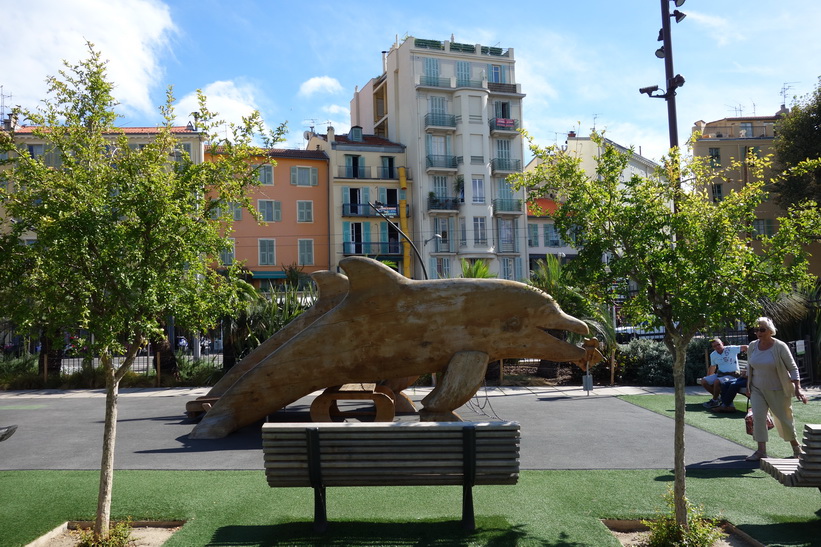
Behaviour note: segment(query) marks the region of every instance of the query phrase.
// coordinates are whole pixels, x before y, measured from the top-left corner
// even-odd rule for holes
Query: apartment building
[[[722,176],[713,182],[710,189],[714,200],[720,200],[730,192],[741,188],[750,181],[751,175],[746,168],[736,169],[728,169],[734,160],[741,160],[751,153],[763,157],[774,153],[773,145],[777,130],[777,124],[783,114],[788,112],[783,105],[780,111],[771,116],[731,117],[709,122],[697,121],[692,128],[693,134],[699,134],[693,145],[693,154],[698,157],[708,157],[711,165],[718,169],[722,169]],[[754,233],[768,236],[773,235],[778,228],[778,218],[786,213],[777,203],[777,197],[772,191],[767,198],[756,210],[756,217],[752,226]],[[821,245],[815,243],[810,245],[810,270],[813,275],[821,276]],[[766,180],[774,174],[774,169],[770,168],[764,174]]]
[[[363,132],[405,144],[407,163],[414,175],[414,189],[410,211],[413,239],[426,267],[416,265],[414,277],[446,278],[460,276],[460,260],[484,260],[494,274],[501,278],[518,280],[526,278],[527,235],[524,193],[514,191],[506,181],[507,176],[522,170],[523,142],[518,130],[521,126],[523,92],[516,82],[514,50],[457,42],[453,39],[442,41],[408,37],[401,41],[397,40],[382,57],[382,74],[355,91],[351,104],[351,124],[362,128]]]
[[[233,207],[233,232],[230,237],[234,246],[221,257],[224,263],[241,262],[251,275],[250,282],[257,288],[265,292],[286,279],[288,269],[294,268],[306,274],[330,268],[328,187],[329,183],[328,156],[321,150],[267,149],[266,158],[258,157],[260,185],[250,189],[250,198],[263,220],[259,223],[248,211],[238,207]],[[205,149],[205,161],[212,161],[211,149]],[[275,165],[264,163],[264,159],[274,160]]]
[[[405,146],[382,137],[364,133],[360,126],[353,126],[348,134],[337,135],[333,127],[328,127],[325,135],[308,131],[304,136],[308,139],[307,150],[321,151],[328,156],[330,168],[329,199],[330,223],[330,269],[336,270],[341,259],[348,256],[367,256],[395,266],[396,270],[410,278],[416,260],[410,244],[402,235],[412,233],[409,211],[411,172],[406,163]]]
[[[555,212],[561,197],[554,195],[549,195],[528,203],[527,234],[529,265],[532,270],[537,260],[542,259],[548,254],[554,255],[563,263],[573,259],[578,253],[572,241],[565,241],[556,229],[548,214]],[[602,152],[602,147],[590,138],[577,136],[576,131],[570,131],[563,146],[566,151],[580,160],[580,168],[590,176],[595,176],[598,158]],[[659,166],[654,162],[634,152],[631,157],[625,170],[622,174],[622,180],[637,175],[644,177],[653,177]],[[628,148],[608,139],[604,139],[604,143],[614,147],[621,152],[627,152]],[[526,166],[525,171],[532,171],[539,162],[539,158],[535,158]]]

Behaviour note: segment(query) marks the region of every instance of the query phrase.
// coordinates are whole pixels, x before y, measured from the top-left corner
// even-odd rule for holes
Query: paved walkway
[[[618,399],[617,395],[634,394],[672,393],[672,388],[596,387],[590,395],[577,386],[563,387],[502,387],[482,389],[472,401],[457,411],[465,420],[501,419],[519,421],[522,427],[521,463],[522,469],[670,469],[673,461],[673,420]],[[188,440],[193,424],[184,414],[185,402],[206,394],[209,388],[167,389],[123,389],[120,395],[115,466],[119,469],[263,469],[259,424],[245,428],[221,440]],[[47,469],[99,469],[104,415],[104,390],[45,390],[0,392],[0,425],[18,424],[18,431],[0,446],[0,470]],[[750,449],[690,426],[686,430],[688,467],[754,468],[743,460]],[[277,421],[307,421],[312,394],[270,418]],[[431,388],[414,388],[405,392],[418,403]],[[700,387],[690,387],[687,393],[708,396]],[[807,394],[817,400],[821,397],[820,388]]]

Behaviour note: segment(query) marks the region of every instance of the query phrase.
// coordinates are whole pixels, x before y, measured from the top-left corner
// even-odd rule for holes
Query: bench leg
[[[317,533],[323,533],[327,531],[328,525],[326,507],[326,487],[314,487],[314,517],[313,530]]]
[[[463,529],[467,531],[474,531],[475,529],[474,504],[473,506],[472,486],[465,484],[463,487],[463,500],[462,523]]]

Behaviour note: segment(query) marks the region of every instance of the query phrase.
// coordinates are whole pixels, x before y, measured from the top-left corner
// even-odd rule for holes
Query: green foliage
[[[195,387],[204,386],[212,386],[221,378],[225,371],[213,358],[194,359],[190,356],[179,353],[176,355],[178,368],[177,376],[174,380],[174,385],[182,385]]]
[[[821,165],[818,161],[821,157],[821,83],[820,77],[819,84],[813,92],[796,101],[791,108],[776,125],[776,136],[774,142],[775,155],[780,168],[786,171],[786,175],[777,184],[779,202],[784,206],[797,204],[806,199],[817,201],[821,200]]]
[[[461,278],[495,278],[496,276],[490,272],[489,266],[487,264],[484,260],[478,259],[473,261],[469,261],[465,259],[461,259],[461,271],[462,269]]]
[[[133,544],[130,538],[132,530],[131,520],[114,523],[110,528],[108,536],[102,538],[96,537],[93,531],[89,529],[83,530],[79,530],[79,540],[76,547],[126,547]]]
[[[720,539],[726,535],[721,529],[718,521],[705,516],[701,507],[694,507],[685,499],[687,510],[687,528],[678,525],[674,517],[674,500],[672,488],[665,494],[664,499],[669,509],[668,513],[659,515],[656,519],[641,521],[650,528],[649,547],[711,547]]]
[[[620,350],[617,354],[618,367],[616,377],[617,383],[628,385],[657,386],[665,386],[669,387],[674,385],[673,370],[673,360],[668,348],[661,341],[649,339],[633,339],[628,344],[619,346]],[[709,340],[702,338],[694,338],[689,344],[686,351],[685,374],[685,385],[695,385],[697,378],[705,376],[704,348],[709,347]]]

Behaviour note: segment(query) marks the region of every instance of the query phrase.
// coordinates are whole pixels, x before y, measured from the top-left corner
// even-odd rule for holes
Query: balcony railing
[[[735,125],[729,126],[709,126],[704,128],[701,139],[719,138],[730,139],[753,139],[774,138],[775,134],[773,124],[756,124],[758,125],[746,126]]]
[[[453,197],[438,197],[432,196],[428,198],[428,211],[458,211],[460,203],[459,198]]]
[[[519,199],[500,199],[493,199],[493,209],[495,213],[521,213],[523,210],[523,200]]]
[[[451,83],[450,78],[446,78],[422,75],[420,79],[420,85],[425,86],[436,87],[449,88]]]
[[[341,165],[343,166],[337,166],[337,178],[358,179],[371,179],[394,180],[398,180],[399,176],[399,171],[397,167],[367,166],[354,167]],[[406,168],[406,179],[411,180],[410,169]]]
[[[456,81],[456,87],[478,88],[479,89],[483,88],[483,80],[473,80],[469,79],[457,78]]]
[[[398,241],[393,242],[343,242],[343,254],[348,256],[353,255],[364,255],[368,256],[383,255],[399,255],[403,252],[401,243]]]
[[[502,171],[511,172],[521,172],[521,160],[516,159],[504,158],[495,158],[491,160],[492,171],[497,172]]]
[[[435,126],[455,128],[456,126],[456,116],[452,114],[434,113],[429,113],[425,115],[425,127]]]
[[[516,84],[500,83],[492,82],[488,82],[488,90],[492,92],[505,93],[517,93],[517,88]]]
[[[515,131],[519,129],[519,120],[506,118],[492,118],[489,120],[489,124],[491,131]]]
[[[516,241],[500,241],[497,246],[498,252],[501,253],[511,253],[518,252],[518,246]]]
[[[457,160],[456,156],[450,155],[428,155],[426,158],[426,162],[427,168],[432,169],[440,168],[445,169],[457,169]]]
[[[346,203],[342,205],[343,209],[343,216],[348,217],[380,217],[379,213],[374,210],[369,204]],[[379,206],[379,210],[385,216],[391,218],[399,216],[399,204],[384,204]],[[406,215],[410,215],[410,207],[406,204]]]

